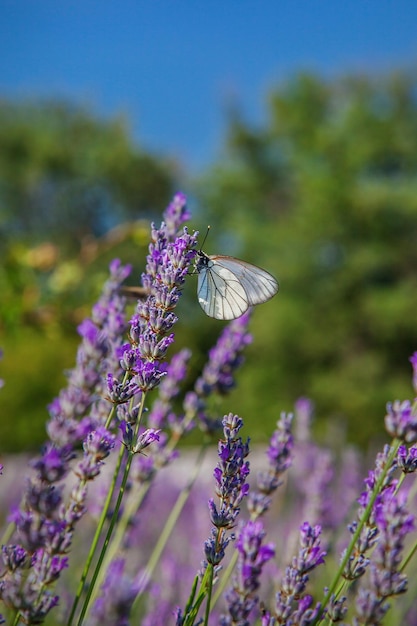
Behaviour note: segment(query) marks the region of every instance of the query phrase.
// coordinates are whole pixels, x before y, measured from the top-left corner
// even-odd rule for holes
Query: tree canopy
[[[0,226],[3,236],[16,236],[38,242],[50,237],[63,245],[77,248],[84,237],[99,236],[122,221],[155,215],[173,191],[174,164],[139,149],[131,137],[127,124],[122,118],[106,120],[99,118],[86,109],[63,102],[20,103],[4,101],[0,105]]]

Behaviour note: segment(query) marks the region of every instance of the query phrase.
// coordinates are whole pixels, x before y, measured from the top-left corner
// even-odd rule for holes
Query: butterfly
[[[230,256],[220,255],[208,255],[200,249],[196,256],[195,270],[198,274],[198,282],[197,293],[199,302],[205,313],[210,317],[222,320],[230,320],[240,317],[250,306],[263,303],[272,298],[279,290],[278,282],[270,273],[250,263]]]

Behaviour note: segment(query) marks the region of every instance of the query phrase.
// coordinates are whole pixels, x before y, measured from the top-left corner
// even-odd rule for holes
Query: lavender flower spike
[[[187,393],[184,401],[185,417],[185,423],[189,424],[194,417],[198,416],[202,430],[210,432],[218,431],[221,426],[217,420],[209,419],[205,412],[205,400],[210,394],[217,393],[223,395],[228,393],[235,385],[234,371],[241,365],[244,359],[242,353],[245,347],[253,340],[247,329],[251,314],[249,310],[243,315],[229,323],[224,329],[215,345],[209,352],[209,358],[200,377],[196,381],[193,391]]]
[[[172,401],[178,394],[180,390],[180,382],[186,377],[188,362],[191,356],[191,351],[187,349],[183,349],[178,353],[173,356],[166,369],[166,376],[163,378],[159,387],[159,396],[155,401],[148,415],[148,425],[157,428],[161,428],[167,426],[167,422],[172,421],[173,416],[172,409]]]
[[[224,439],[219,442],[218,449],[219,462],[214,472],[216,484],[216,493],[220,499],[218,507],[212,498],[209,502],[210,517],[213,525],[210,538],[206,540],[204,547],[206,560],[199,574],[200,580],[200,592],[196,595],[191,597],[197,597],[197,604],[193,605],[193,601],[189,601],[184,613],[178,608],[176,615],[176,624],[193,624],[202,622],[195,622],[203,598],[207,596],[206,616],[209,615],[212,590],[214,579],[219,569],[219,565],[223,559],[227,545],[234,536],[226,533],[235,527],[237,517],[240,511],[240,502],[248,494],[249,486],[246,480],[249,473],[249,464],[245,459],[249,452],[248,442],[243,443],[239,434],[244,422],[240,417],[231,413],[223,417],[223,425]]]
[[[127,326],[124,312],[125,300],[120,294],[120,286],[132,270],[130,266],[122,266],[117,258],[110,265],[110,276],[104,287],[100,299],[93,308],[92,317],[83,321],[78,328],[82,341],[77,353],[76,366],[68,375],[68,385],[49,406],[51,417],[47,427],[49,437],[57,447],[80,444],[91,430],[99,423],[104,423],[110,407],[105,399],[105,376],[108,371],[116,375],[120,372],[118,350],[122,345]]]
[[[253,521],[249,520],[242,528],[236,545],[239,555],[236,571],[233,581],[233,586],[226,594],[229,615],[221,618],[220,622],[221,626],[228,626],[234,624],[249,624],[248,618],[258,602],[257,591],[260,585],[260,577],[265,563],[273,557],[275,553],[273,544],[263,544],[265,533],[263,525],[260,521]]]
[[[250,317],[250,311],[249,311],[226,326],[215,346],[209,351],[209,360],[204,368],[201,376],[197,381],[195,385],[195,391],[201,397],[205,397],[214,392],[223,394],[228,392],[233,388],[235,384],[233,376],[233,371],[242,364],[243,358],[241,354],[243,350],[252,340],[252,336],[247,332],[247,328]]]
[[[172,201],[168,206],[164,213],[163,217],[164,221],[166,234],[169,239],[173,239],[177,234],[182,225],[183,224],[190,219],[191,215],[186,206],[186,196],[181,192],[177,192]]]
[[[214,472],[214,477],[216,481],[216,493],[221,501],[217,507],[212,498],[209,502],[210,517],[213,524],[212,535],[205,543],[206,560],[213,565],[218,565],[223,558],[225,549],[230,539],[225,535],[225,531],[233,529],[240,510],[240,504],[243,498],[248,494],[249,486],[246,480],[249,473],[249,464],[245,459],[249,452],[248,442],[243,443],[238,434],[243,425],[243,420],[237,416],[231,413],[223,418],[224,439],[219,442],[218,449],[219,462]]]
[[[184,219],[185,211],[184,197],[175,199],[173,211],[168,210],[171,220],[169,229],[164,221],[158,230],[152,224],[152,240],[147,258],[146,272],[142,276],[142,282],[149,294],[145,302],[138,301],[136,314],[132,318],[129,334],[131,345],[125,347],[120,363],[125,370],[134,374],[134,381],[143,393],[158,386],[165,372],[160,365],[174,339],[174,335],[171,331],[178,318],[173,313],[181,295],[181,288],[185,281],[191,263],[196,253],[195,248],[197,244],[196,234],[190,235],[185,227],[182,234],[174,238],[172,232]]]
[[[292,463],[292,453],[294,445],[294,441],[291,428],[292,428],[293,414],[287,414],[283,412],[277,423],[277,426],[270,440],[270,444],[267,453],[269,464],[269,470],[266,472],[260,472],[257,477],[257,491],[251,491],[248,498],[248,508],[251,514],[252,519],[256,519],[263,514],[269,509],[271,502],[271,494],[279,487],[282,482],[281,477],[288,469]]]
[[[417,446],[413,446],[408,449],[405,445],[401,445],[398,450],[397,457],[397,466],[405,473],[414,473],[417,469]]]
[[[375,548],[371,556],[370,575],[370,584],[368,589],[361,589],[356,602],[357,616],[356,623],[380,624],[390,606],[386,598],[407,592],[407,577],[399,571],[404,545],[405,536],[414,529],[414,517],[408,513],[405,504],[405,498],[394,494],[393,488],[385,490],[382,500],[376,510],[375,516],[378,535]]]
[[[387,413],[385,419],[385,425],[387,430],[390,435],[406,443],[415,443],[417,440],[417,416],[415,408],[408,400],[401,402],[397,400],[397,401],[387,404]]]
[[[89,622],[91,626],[125,626],[130,623],[130,615],[133,603],[139,590],[139,584],[125,573],[125,563],[123,559],[116,559],[110,564],[106,578],[102,588],[102,593],[95,603],[92,612],[92,618]]]
[[[320,542],[321,527],[317,525],[313,527],[306,522],[300,527],[300,542],[301,546],[298,554],[287,568],[280,590],[276,596],[275,615],[279,623],[308,623],[307,618],[311,620],[319,614],[321,607],[319,602],[315,608],[311,608],[312,602],[312,597],[304,593],[309,579],[308,573],[324,562],[325,552],[321,549]]]

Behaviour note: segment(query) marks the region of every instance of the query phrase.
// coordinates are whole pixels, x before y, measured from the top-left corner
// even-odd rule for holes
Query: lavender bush
[[[146,270],[141,279],[147,297],[138,301],[133,319],[127,320],[126,303],[120,288],[131,269],[113,261],[109,278],[91,316],[78,327],[81,340],[74,369],[68,375],[68,385],[49,406],[48,439],[40,456],[32,460],[19,498],[13,501],[3,537],[0,597],[3,604],[2,624],[118,625],[127,624],[192,626],[198,624],[243,625],[386,624],[417,624],[416,589],[409,586],[414,577],[416,483],[413,476],[417,468],[417,402],[388,403],[385,425],[392,441],[383,448],[363,482],[361,458],[338,437],[335,450],[318,446],[311,437],[312,403],[307,399],[297,400],[293,414],[280,414],[263,462],[256,453],[252,464],[261,464],[256,479],[250,475],[250,441],[242,438],[243,419],[231,412],[220,420],[211,398],[228,393],[235,385],[235,371],[242,365],[244,349],[250,341],[248,313],[226,325],[194,384],[187,379],[190,350],[170,354],[174,342],[175,308],[196,253],[197,239],[184,225],[189,217],[183,195],[177,194],[165,212],[160,228],[152,227]],[[178,443],[195,428],[201,431],[201,448],[196,454],[178,453]],[[417,352],[411,358],[415,390],[417,385]],[[217,462],[213,457],[213,441],[217,441]],[[7,479],[7,463],[0,478]]]

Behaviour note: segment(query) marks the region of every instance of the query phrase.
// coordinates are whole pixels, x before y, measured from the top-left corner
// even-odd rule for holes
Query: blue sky
[[[0,96],[62,96],[90,105],[95,111],[105,115],[124,113],[129,116],[135,135],[143,146],[178,159],[193,171],[213,160],[220,150],[227,104],[237,101],[248,119],[259,122],[265,113],[265,101],[268,88],[287,79],[296,70],[315,70],[327,77],[353,71],[377,74],[397,67],[414,68],[417,58],[417,2],[412,0],[204,0],[14,0],[0,0]]]

